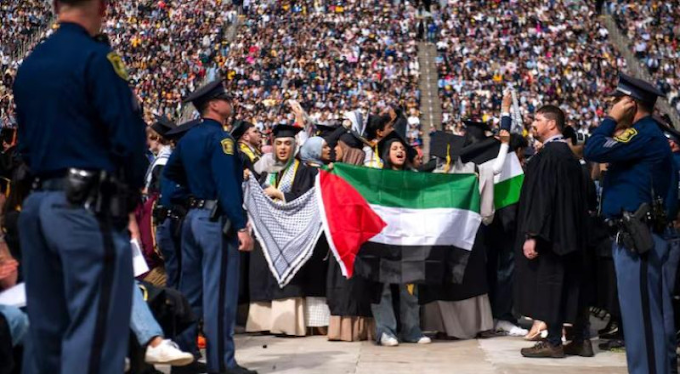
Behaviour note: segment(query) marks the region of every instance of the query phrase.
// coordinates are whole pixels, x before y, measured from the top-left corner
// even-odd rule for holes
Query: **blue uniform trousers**
[[[668,337],[665,331],[665,304],[670,302],[670,293],[664,290],[664,279],[663,268],[669,254],[669,244],[661,237],[654,234],[655,247],[643,256],[635,254],[614,242],[613,247],[613,257],[615,263],[620,304],[625,335],[628,370],[632,374],[664,374],[670,372]]]
[[[26,200],[19,219],[20,237],[23,255],[27,296],[27,309],[30,321],[29,336],[31,348],[25,360],[24,373],[105,373],[122,374],[128,346],[133,284],[131,249],[128,236],[112,229],[103,231],[93,213],[81,207],[74,207],[68,204],[63,192],[34,192]]]
[[[667,259],[663,266],[663,288],[669,297],[664,297],[663,301],[664,317],[664,322],[667,341],[668,354],[671,373],[677,373],[677,356],[676,349],[677,345],[676,330],[673,305],[672,301],[675,290],[675,283],[677,270],[680,259],[680,239],[676,233],[668,237],[669,249],[669,254]]]
[[[180,259],[181,254],[179,253],[181,246],[181,242],[178,241],[173,234],[174,232],[175,226],[171,218],[166,218],[157,228],[156,233],[156,237],[159,248],[163,256],[166,275],[166,287],[175,289],[179,289],[180,273],[181,262]]]
[[[238,242],[237,238],[226,238],[222,233],[222,222],[213,222],[209,220],[210,211],[203,209],[191,209],[185,218],[182,235],[182,260],[180,290],[187,298],[195,315],[203,317],[207,348],[207,364],[209,372],[217,372],[237,366],[234,356],[235,348],[233,337],[238,301],[239,261]],[[198,322],[175,338],[182,350],[198,354],[196,343],[198,331]]]

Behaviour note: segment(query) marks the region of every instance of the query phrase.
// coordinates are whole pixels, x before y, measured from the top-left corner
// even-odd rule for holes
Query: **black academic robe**
[[[514,290],[516,311],[520,314],[549,323],[574,322],[579,310],[585,307],[585,295],[584,291],[586,271],[587,225],[588,220],[586,190],[586,181],[579,162],[565,142],[550,142],[528,162],[520,198],[517,223],[518,227],[515,253],[516,265]],[[527,234],[536,238],[538,257],[532,260],[527,259],[522,251]]]
[[[312,256],[284,288],[279,287],[268,266],[261,248],[258,244],[250,257],[249,280],[250,302],[258,302],[297,297],[324,297],[326,290],[326,279],[327,265],[324,261],[330,249],[323,235],[319,240],[313,252]],[[285,200],[289,202],[301,196],[314,187],[315,179],[318,170],[301,163],[298,168],[290,192],[284,193]]]

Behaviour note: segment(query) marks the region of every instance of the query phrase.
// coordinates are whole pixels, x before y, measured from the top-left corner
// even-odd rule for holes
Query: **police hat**
[[[445,160],[450,156],[450,160],[455,161],[459,156],[465,141],[464,137],[441,131],[437,131],[431,136],[430,154]]]
[[[234,139],[238,141],[250,128],[255,127],[255,125],[249,122],[245,121],[239,121],[241,120],[234,122],[233,128],[231,132],[232,137],[234,137]]]
[[[168,132],[176,128],[176,124],[164,115],[162,116],[155,115],[155,121],[151,128],[162,137],[165,137]]]
[[[666,122],[659,119],[656,120],[657,124],[664,134],[669,140],[673,141],[677,144],[680,145],[680,132],[674,128],[673,127],[670,123],[666,123]]]
[[[302,127],[285,124],[279,124],[273,128],[273,132],[274,138],[295,138],[296,134],[303,130]]]
[[[202,106],[211,100],[221,99],[224,100],[232,100],[231,96],[227,94],[221,79],[219,79],[209,83],[193,92],[183,100],[183,103],[191,102],[197,108],[203,107]]]
[[[657,97],[665,97],[665,94],[653,85],[642,80],[620,73],[619,76],[619,81],[616,89],[608,94],[608,96],[613,96],[617,97],[622,96],[629,96],[642,102],[651,105],[655,104]]]
[[[165,137],[171,140],[178,140],[185,135],[188,131],[202,123],[202,119],[195,119],[190,121],[183,123],[176,127],[172,130],[168,131],[165,135]]]
[[[417,155],[417,151],[396,131],[392,131],[378,142],[378,147],[379,155],[382,160],[386,160],[387,155],[389,151],[391,144],[397,141],[403,144],[406,150],[406,154],[409,161],[413,161]]]

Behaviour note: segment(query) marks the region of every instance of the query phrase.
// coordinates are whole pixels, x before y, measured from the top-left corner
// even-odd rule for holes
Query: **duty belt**
[[[192,209],[201,209],[212,210],[218,204],[217,200],[213,200],[197,199],[193,197],[189,198],[189,208]]]

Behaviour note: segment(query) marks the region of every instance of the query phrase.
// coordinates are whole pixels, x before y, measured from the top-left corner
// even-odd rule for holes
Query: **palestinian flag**
[[[366,168],[337,163],[332,171],[320,171],[316,185],[323,225],[329,244],[345,275],[349,278],[355,272],[365,278],[386,283],[429,283],[460,282],[481,221],[480,210],[480,199],[477,176],[469,174],[438,174],[407,172]]]
[[[513,152],[509,152],[506,157],[500,174],[494,176],[494,205],[496,212],[496,216],[500,218],[504,226],[509,227],[507,230],[514,230],[515,206],[519,201],[520,193],[524,178],[524,174],[518,156]],[[466,162],[472,162],[482,167],[492,167],[498,155],[501,145],[499,141],[494,138],[490,138],[480,142],[464,148],[461,152],[461,161]]]

